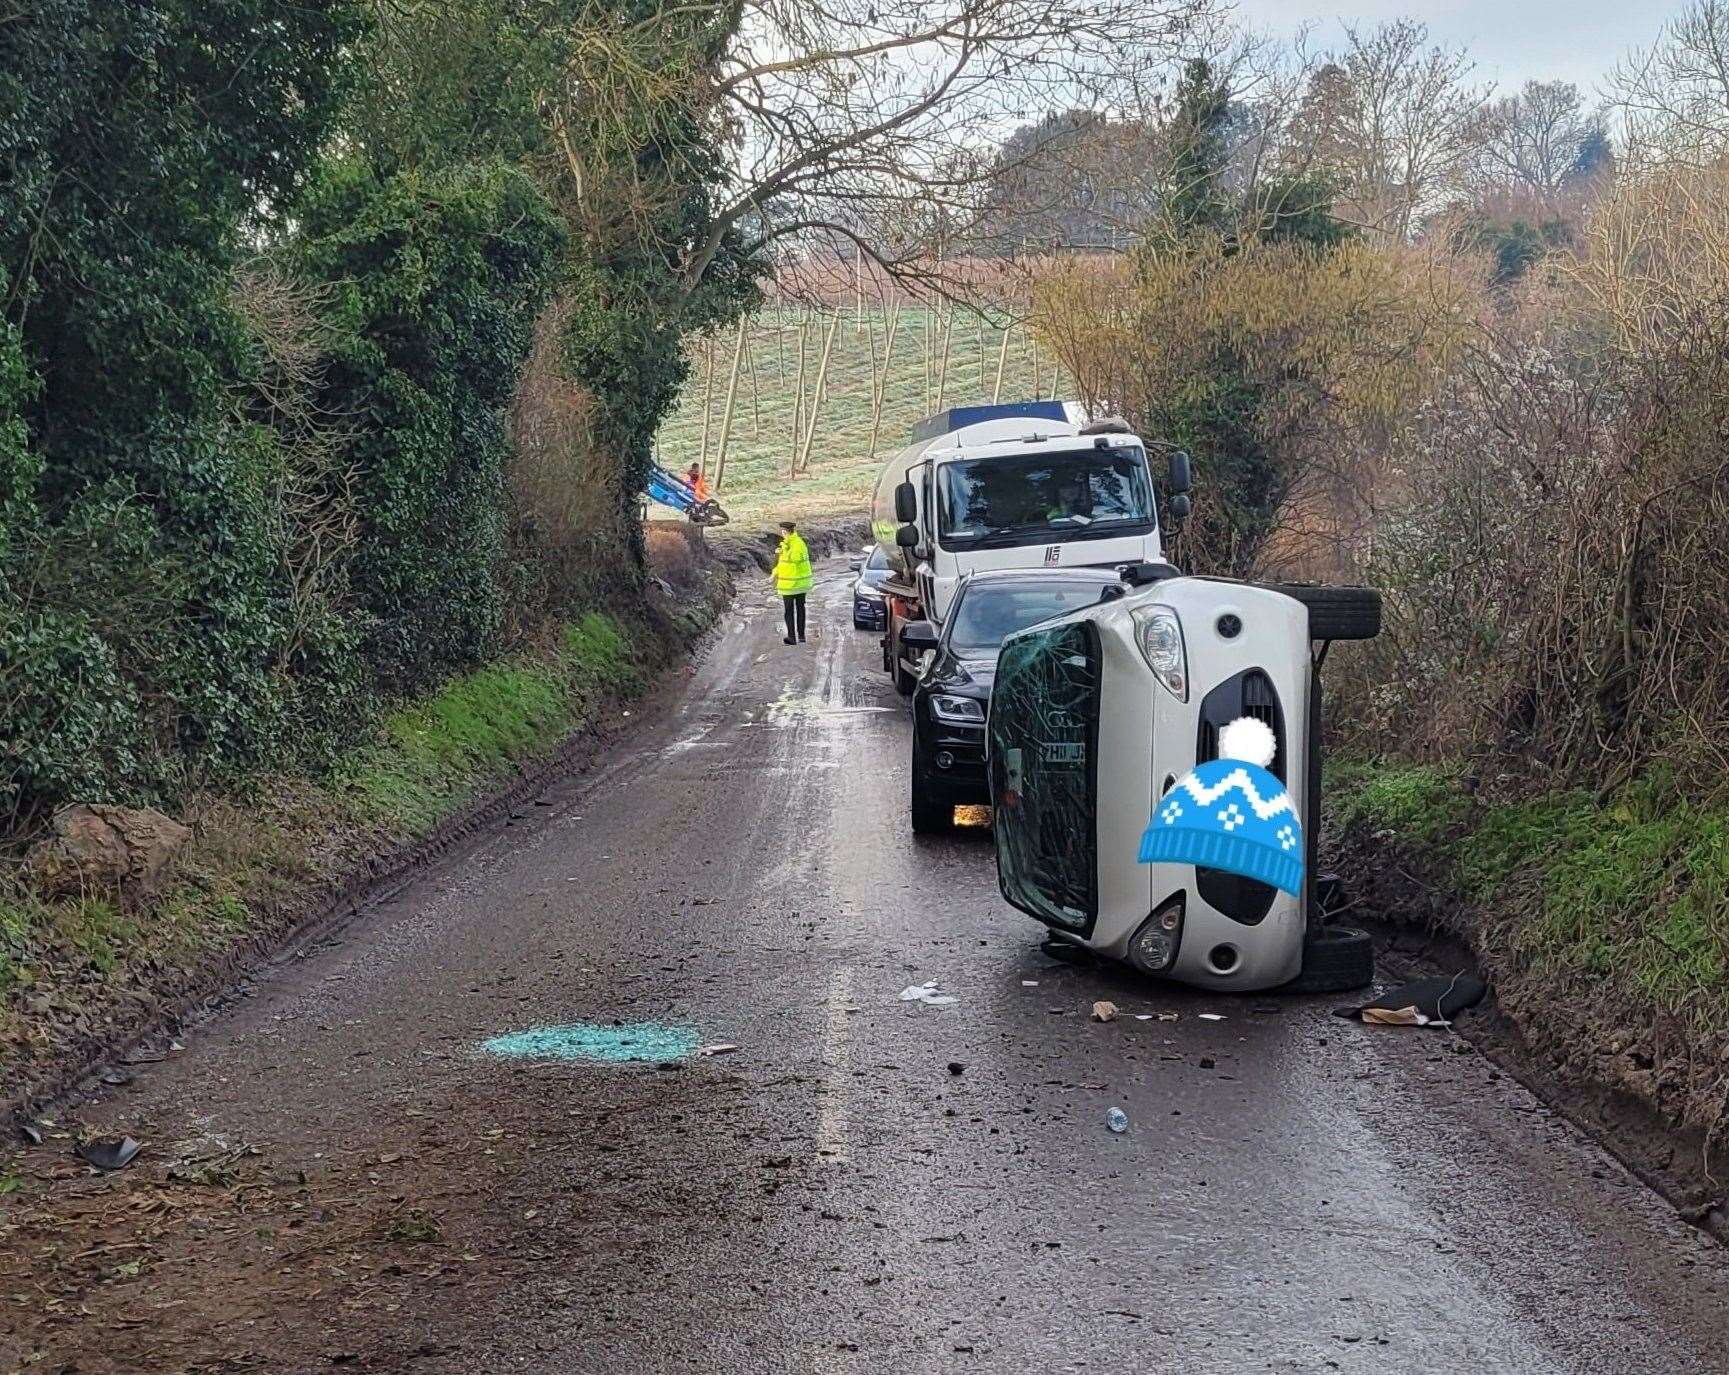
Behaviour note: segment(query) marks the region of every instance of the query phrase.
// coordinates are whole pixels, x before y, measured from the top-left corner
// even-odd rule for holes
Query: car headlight
[[[854,596],[857,598],[875,600],[883,600],[883,593],[879,590],[866,584],[860,584],[854,587]]]
[[[1179,892],[1147,918],[1131,939],[1128,949],[1130,961],[1150,974],[1166,971],[1174,962],[1181,942],[1184,917],[1185,895]]]
[[[940,719],[952,722],[974,724],[983,724],[985,715],[982,703],[975,698],[944,694],[934,694],[930,699],[931,712]]]
[[[1180,621],[1174,609],[1161,605],[1135,608],[1131,613],[1139,648],[1158,680],[1180,701],[1186,702],[1188,693],[1186,655]]]

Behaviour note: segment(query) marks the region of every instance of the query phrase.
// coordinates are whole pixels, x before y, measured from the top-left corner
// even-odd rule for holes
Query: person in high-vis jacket
[[[785,643],[789,645],[806,642],[806,597],[812,587],[813,575],[808,547],[797,532],[795,521],[782,521],[783,535],[778,548],[773,577],[777,592],[782,596],[786,630]]]

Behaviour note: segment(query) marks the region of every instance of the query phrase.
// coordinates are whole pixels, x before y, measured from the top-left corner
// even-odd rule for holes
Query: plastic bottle
[[[1112,1106],[1106,1114],[1106,1122],[1110,1131],[1115,1134],[1121,1134],[1127,1131],[1129,1124],[1129,1120],[1126,1114],[1120,1108]]]

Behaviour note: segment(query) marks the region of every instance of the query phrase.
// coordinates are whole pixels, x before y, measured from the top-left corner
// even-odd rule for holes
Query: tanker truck
[[[918,663],[901,644],[901,628],[919,620],[941,626],[959,580],[976,571],[1044,567],[1123,567],[1162,562],[1160,514],[1146,448],[1120,419],[1090,420],[1079,404],[1054,400],[951,408],[917,424],[910,445],[887,464],[873,492],[873,535],[889,557],[892,572],[882,587],[887,607],[882,664],[903,696],[912,692]],[[1164,518],[1173,529],[1189,512],[1188,456],[1176,451],[1169,457]]]

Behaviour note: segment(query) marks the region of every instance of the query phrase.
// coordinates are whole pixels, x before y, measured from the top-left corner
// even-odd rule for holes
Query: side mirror
[[[895,511],[896,519],[904,524],[916,521],[917,517],[916,490],[911,482],[903,482],[895,488]]]
[[[1177,450],[1172,452],[1169,458],[1169,490],[1173,497],[1188,493],[1191,489],[1191,469],[1189,456],[1185,451]]]
[[[1190,497],[1185,493],[1180,493],[1170,498],[1169,509],[1173,523],[1179,525],[1187,519],[1192,509]]]
[[[849,559],[849,567],[851,571],[857,572],[862,571],[864,563],[863,556],[854,556]]]
[[[900,637],[902,649],[915,655],[935,650],[938,645],[939,636],[936,628],[930,621],[914,621],[902,626]]]
[[[895,540],[897,546],[904,549],[916,549],[920,543],[920,534],[916,526],[910,523],[901,525],[896,531]]]

